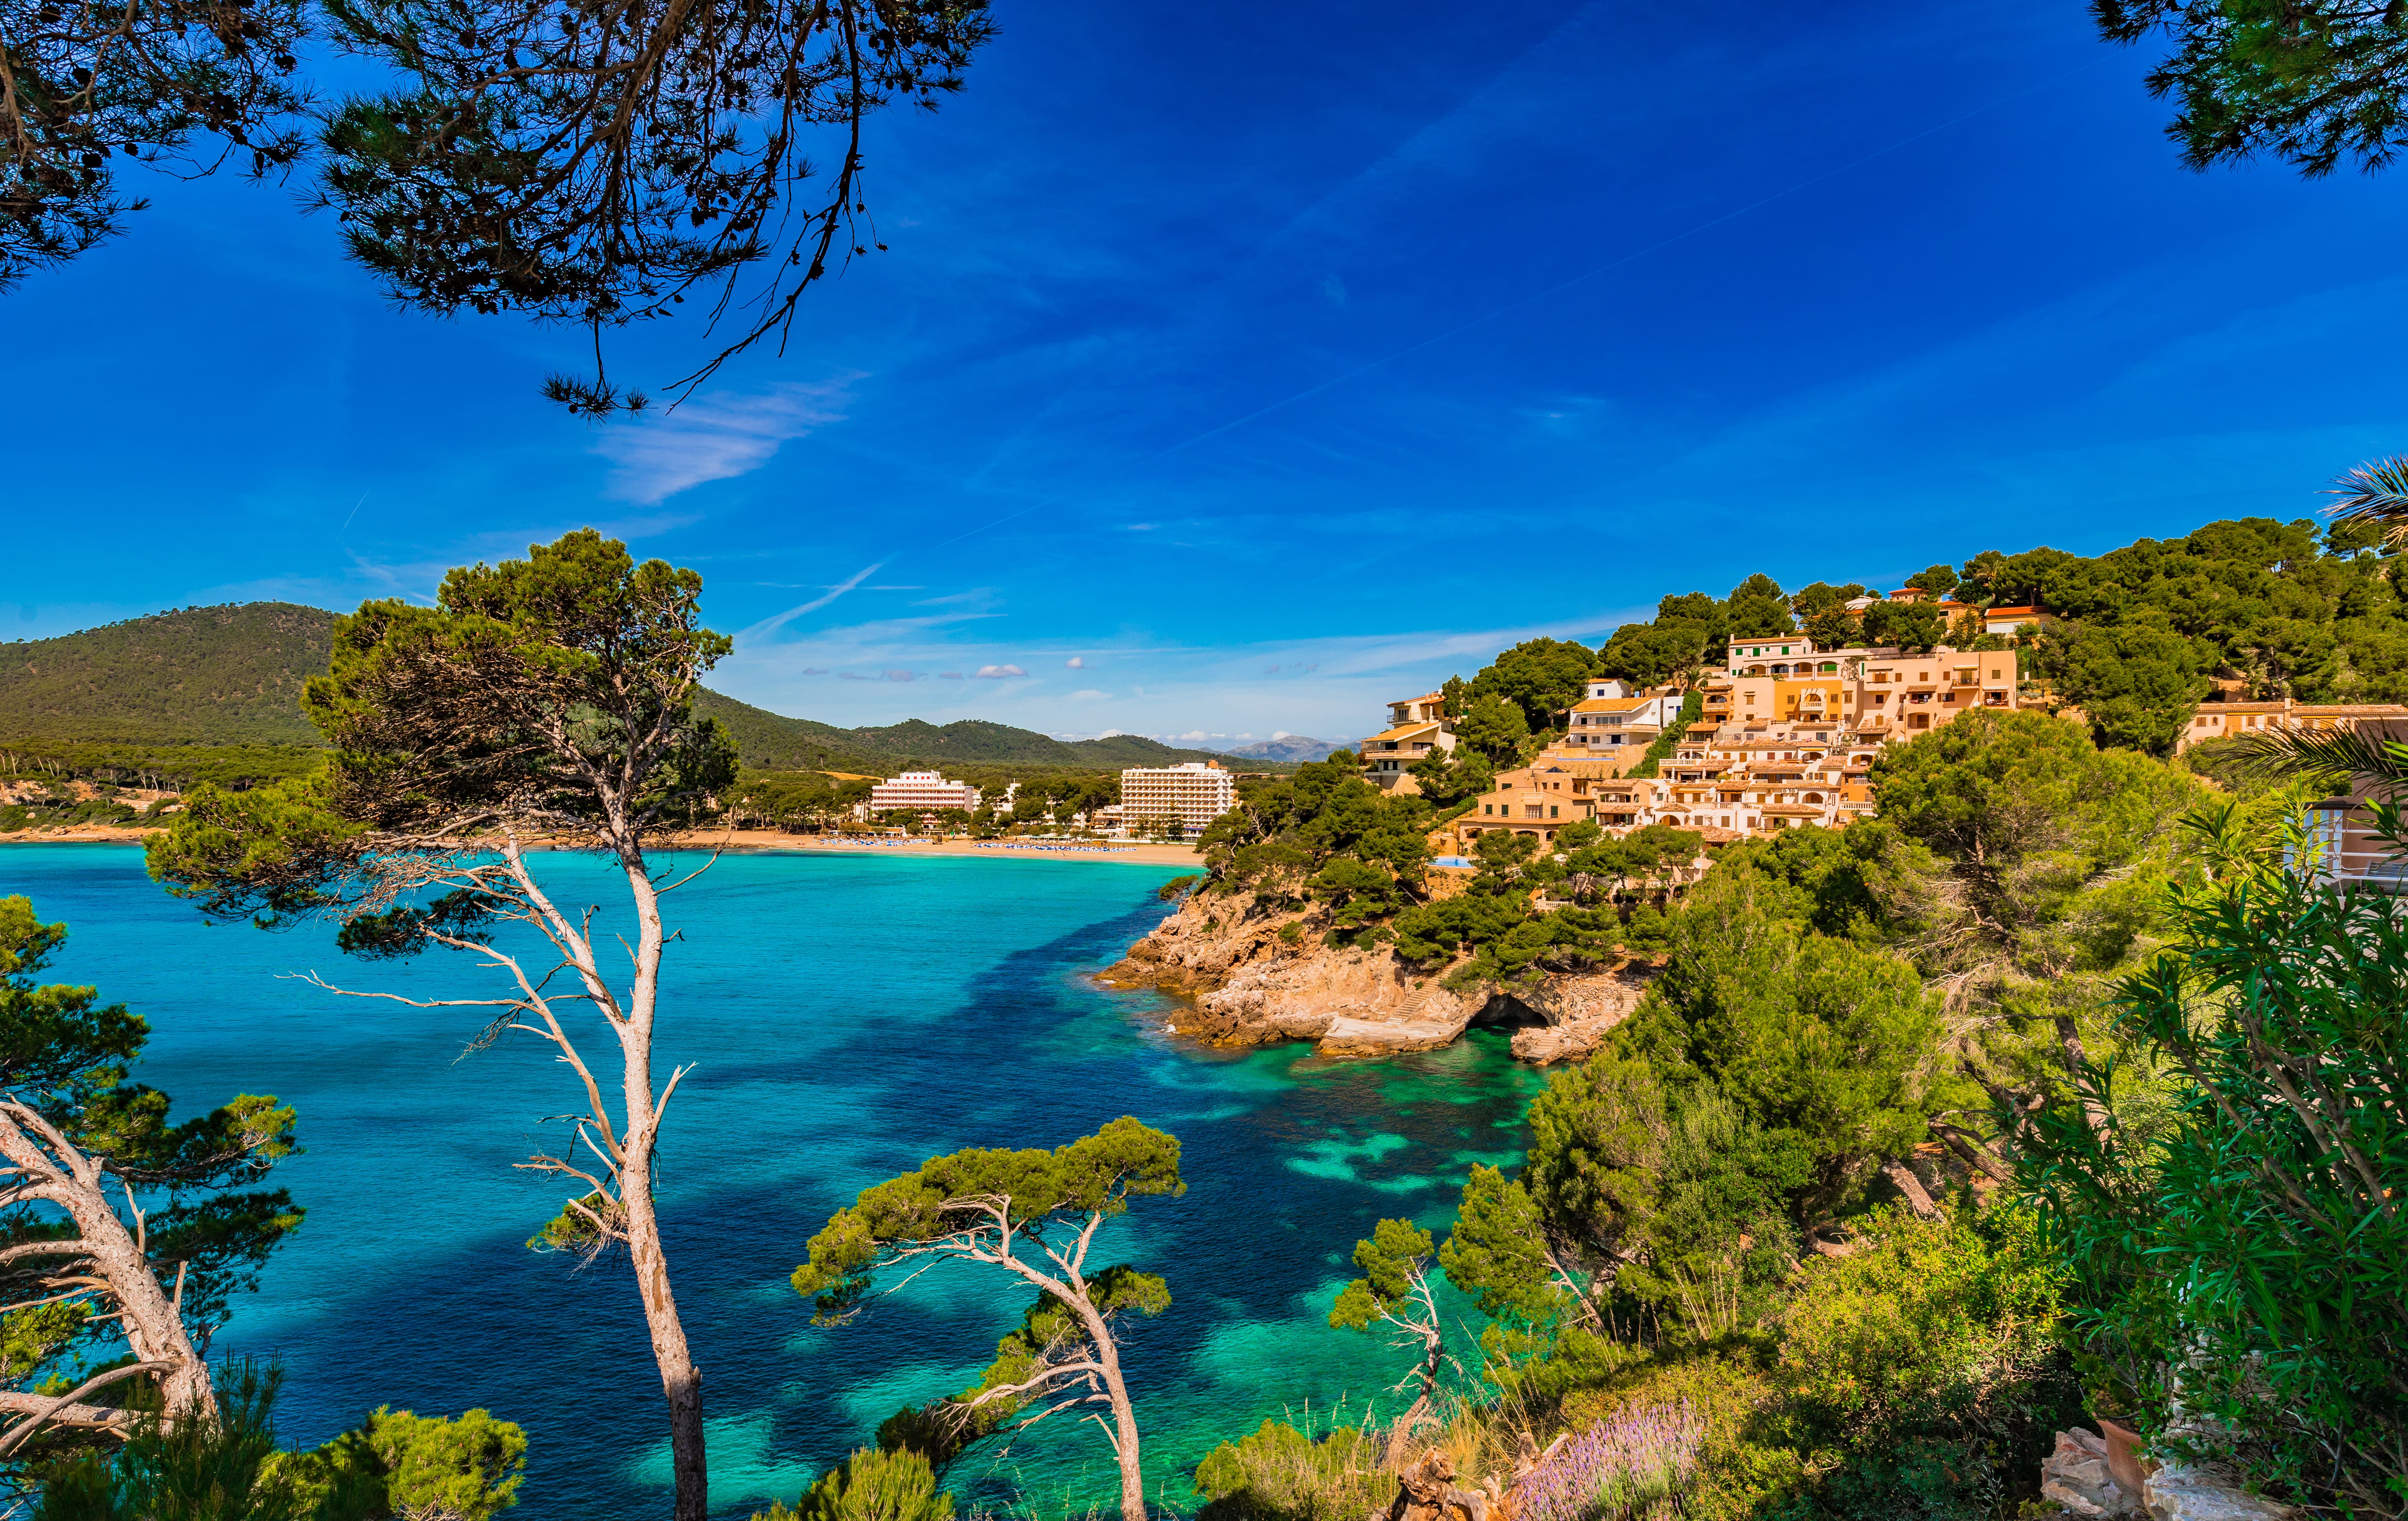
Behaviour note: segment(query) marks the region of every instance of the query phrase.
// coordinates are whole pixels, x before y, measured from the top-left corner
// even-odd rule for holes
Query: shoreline
[[[1111,862],[1203,869],[1201,854],[1187,846],[1112,842],[974,841],[962,836],[937,841],[871,843],[829,836],[790,834],[774,831],[734,831],[682,834],[666,838],[658,848],[674,851],[717,848],[733,851],[836,855],[934,856]],[[110,826],[87,826],[53,832],[24,831],[0,835],[0,846],[49,844],[138,844],[157,831]]]

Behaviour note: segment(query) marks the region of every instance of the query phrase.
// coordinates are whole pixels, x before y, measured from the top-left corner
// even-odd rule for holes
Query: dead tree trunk
[[[1939,1217],[1941,1211],[1912,1170],[1896,1159],[1883,1163],[1882,1172],[1901,1192],[1914,1215],[1923,1219],[1933,1219]]]

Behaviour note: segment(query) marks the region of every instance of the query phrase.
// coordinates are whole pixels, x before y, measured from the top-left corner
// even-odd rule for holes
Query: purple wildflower
[[[1512,1488],[1519,1521],[1630,1521],[1654,1514],[1678,1496],[1695,1472],[1704,1425],[1687,1401],[1633,1412],[1595,1425],[1567,1440]]]

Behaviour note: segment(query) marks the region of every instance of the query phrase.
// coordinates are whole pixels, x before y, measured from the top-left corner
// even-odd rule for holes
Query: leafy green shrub
[[[276,1369],[236,1363],[219,1374],[219,1422],[187,1421],[168,1429],[149,1422],[136,1428],[122,1448],[107,1461],[92,1453],[46,1471],[34,1514],[38,1521],[383,1521],[395,1516],[484,1521],[516,1503],[528,1443],[522,1429],[479,1409],[452,1421],[380,1408],[358,1428],[313,1450],[279,1450],[272,1414],[281,1376]]]
[[[1381,1441],[1355,1428],[1338,1427],[1319,1441],[1285,1423],[1267,1419],[1255,1431],[1235,1443],[1223,1443],[1199,1463],[1193,1482],[1208,1500],[1197,1521],[1355,1521],[1384,1507],[1396,1494],[1396,1479],[1383,1469]]]
[[[1859,1222],[1877,1243],[1869,1252],[1817,1263],[1779,1319],[1780,1358],[1787,1386],[1802,1403],[1833,1425],[1848,1427],[1962,1412],[2005,1381],[2034,1377],[2057,1353],[2061,1271],[2039,1244],[2036,1219],[2028,1211],[1999,1207],[1977,1218],[1918,1219],[1903,1209],[1885,1206]]]
[[[309,1452],[280,1455],[267,1465],[267,1472],[292,1486],[302,1514],[434,1515],[480,1521],[516,1504],[524,1469],[527,1440],[519,1425],[495,1419],[484,1409],[474,1409],[452,1420],[380,1407],[359,1427]]]
[[[776,1501],[767,1513],[755,1513],[752,1521],[949,1521],[954,1512],[951,1493],[939,1491],[928,1459],[912,1451],[864,1449],[854,1452],[843,1464],[826,1471],[792,1508]]]

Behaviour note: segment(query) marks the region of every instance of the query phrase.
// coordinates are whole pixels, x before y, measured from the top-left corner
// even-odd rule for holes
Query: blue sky
[[[890,248],[810,295],[786,354],[748,357],[674,414],[596,429],[536,396],[542,374],[576,362],[577,334],[502,319],[433,320],[393,311],[288,188],[158,180],[122,240],[0,298],[0,346],[14,361],[0,637],[34,637],[175,605],[273,597],[346,609],[366,595],[428,595],[444,569],[590,523],[704,574],[709,614],[738,645],[712,684],[774,710],[846,724],[981,717],[1062,733],[1352,737],[1377,726],[1382,700],[1418,691],[1532,633],[1598,639],[1670,591],[1724,591],[1748,574],[1890,583],[1932,561],[2045,543],[2086,553],[2239,513],[2302,516],[2341,468],[2400,448],[2408,387],[2387,340],[2408,319],[2408,181],[2347,175],[2306,184],[2277,165],[2184,171],[2139,80],[2152,56],[2095,41],[2082,5],[1424,5],[1406,0],[1171,7],[1072,0],[996,0],[1001,35],[943,112],[881,121],[868,151],[871,209]],[[621,337],[613,375],[657,386],[701,350],[698,329],[660,326]]]

